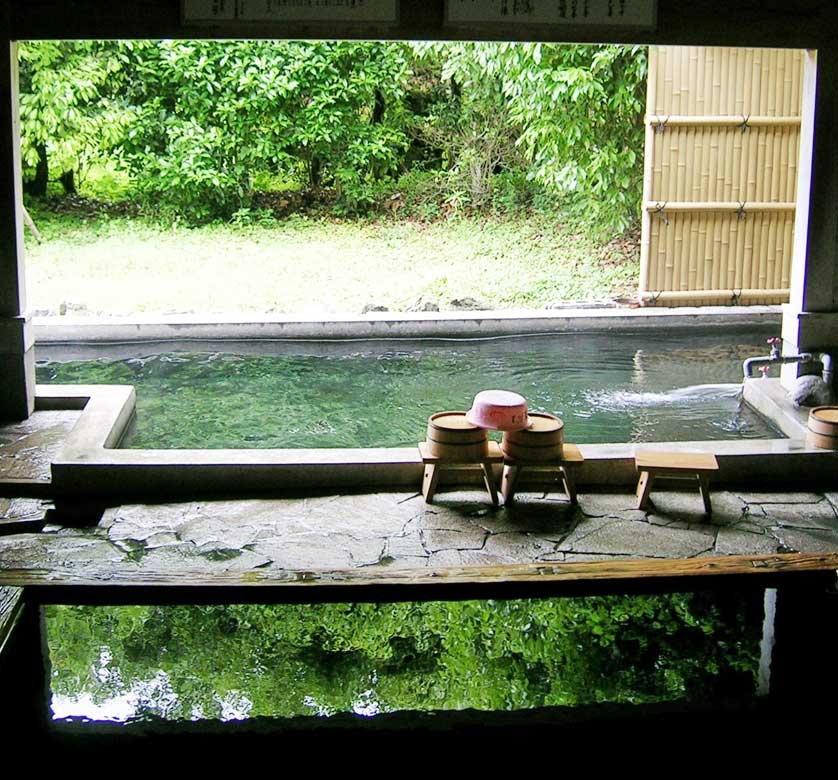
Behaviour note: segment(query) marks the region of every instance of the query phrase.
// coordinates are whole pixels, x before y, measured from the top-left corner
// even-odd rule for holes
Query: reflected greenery
[[[704,701],[754,694],[761,623],[761,598],[698,593],[650,597],[600,597],[581,599],[271,606],[175,607],[49,607],[47,613],[55,718],[70,714],[121,720],[151,715],[168,719],[225,719],[264,716],[328,715],[348,711],[366,715],[395,711],[475,708],[499,710],[606,702]]]

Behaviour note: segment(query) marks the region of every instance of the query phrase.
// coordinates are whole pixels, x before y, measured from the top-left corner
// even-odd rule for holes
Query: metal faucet
[[[770,347],[770,352],[769,356],[749,358],[743,362],[743,375],[746,380],[752,378],[752,369],[759,366],[761,370],[776,364],[782,365],[796,363],[805,363],[820,359],[824,364],[824,375],[828,370],[830,379],[832,365],[831,356],[823,354],[816,356],[811,353],[805,352],[792,356],[782,356],[781,351],[782,340],[778,336],[767,340]],[[767,372],[763,371],[763,377]]]

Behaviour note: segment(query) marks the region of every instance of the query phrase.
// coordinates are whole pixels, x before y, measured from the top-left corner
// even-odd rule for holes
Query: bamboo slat
[[[647,124],[645,128],[643,196],[644,202],[651,198],[655,179],[655,131],[653,127]],[[648,289],[650,260],[652,236],[651,225],[651,216],[648,210],[644,209],[642,215],[640,272],[639,287],[640,291]],[[653,108],[657,92],[656,88],[658,67],[656,51],[653,46],[649,55],[652,60],[647,81],[647,113]]]
[[[734,287],[735,279],[735,260],[732,255],[731,247],[731,243],[735,241],[735,222],[738,220],[728,220],[721,225],[722,246],[720,262],[722,263],[722,268],[720,272],[720,286]]]
[[[762,289],[740,288],[728,288],[726,289],[710,289],[694,291],[645,291],[641,297],[645,300],[653,300],[657,302],[674,301],[684,302],[702,299],[717,303],[721,301],[732,301],[734,297],[740,300],[745,298],[754,300],[775,299],[782,301],[788,301],[789,290],[783,289]]]
[[[732,224],[733,239],[731,248],[732,256],[731,260],[734,270],[733,274],[732,287],[735,289],[744,287],[743,280],[743,274],[744,270],[743,265],[745,227],[742,220],[736,219]]]
[[[777,219],[763,219],[766,224],[767,237],[766,244],[766,275],[762,285],[769,288],[776,287],[776,270],[777,254],[776,250],[777,230]]]
[[[712,216],[713,232],[713,240],[712,255],[713,259],[711,289],[719,289],[725,287],[725,280],[721,275],[722,267],[721,249],[722,237],[722,227],[723,221],[717,213]]]
[[[783,239],[783,258],[780,282],[778,286],[781,288],[789,288],[791,277],[791,266],[793,255],[792,251],[794,227],[794,220],[787,217],[784,222]]]
[[[745,83],[744,79],[745,65],[745,59],[744,52],[736,49],[736,64],[735,73],[736,95],[734,103],[734,113],[741,116],[745,116]]]
[[[663,289],[673,289],[673,277],[675,236],[678,229],[678,223],[676,219],[669,217],[669,225],[664,220],[664,231],[665,243],[664,264],[662,282]]]
[[[720,100],[722,72],[722,58],[718,48],[714,53],[712,64],[712,76],[711,87],[712,91],[711,110],[714,113],[727,113],[722,110]]]
[[[665,230],[665,226],[659,218],[653,216],[656,234],[656,245],[655,262],[653,267],[654,271],[654,277],[650,285],[650,289],[661,289],[663,286],[663,271],[665,259],[665,244],[662,235],[662,231]]]
[[[718,186],[716,195],[719,200],[729,199],[729,194],[730,188],[729,184],[732,180],[733,172],[734,142],[735,134],[730,132],[720,131],[721,135],[724,140],[724,153],[723,157],[724,161],[723,166],[719,171]]]
[[[760,217],[759,231],[760,231],[759,241],[760,251],[759,249],[760,273],[756,287],[760,289],[764,289],[768,287],[769,269],[769,228],[770,220],[766,218],[765,212]]]
[[[795,202],[746,202],[742,203],[735,201],[701,202],[659,201],[649,201],[644,204],[644,208],[650,211],[656,211],[663,207],[666,212],[727,212],[738,213],[743,206],[746,213],[765,212],[794,212],[796,207]]]

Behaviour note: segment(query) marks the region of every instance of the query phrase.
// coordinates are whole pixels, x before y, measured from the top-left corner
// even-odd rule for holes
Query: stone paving
[[[575,509],[556,494],[524,495],[508,508],[493,509],[478,491],[447,492],[430,506],[417,494],[385,493],[262,500],[192,502],[161,505],[127,505],[108,510],[97,528],[71,529],[49,524],[41,534],[18,534],[0,539],[0,568],[51,568],[64,570],[105,563],[126,565],[136,570],[183,572],[244,571],[253,569],[328,570],[376,567],[411,568],[602,560],[610,558],[689,558],[736,554],[770,554],[780,552],[838,552],[838,493],[743,493],[723,491],[713,493],[714,514],[704,517],[698,493],[655,492],[651,512],[633,510],[634,496],[628,493],[583,493]]]
[[[379,493],[348,495],[325,495],[266,500],[204,501],[159,505],[129,505],[108,509],[97,528],[75,529],[48,524],[42,533],[15,533],[17,522],[43,519],[50,502],[34,498],[0,497],[0,526],[12,532],[0,537],[0,568],[76,568],[99,563],[120,563],[138,568],[211,572],[259,569],[327,570],[372,567],[412,568],[525,563],[537,561],[564,562],[626,558],[689,558],[720,555],[790,552],[838,552],[838,493],[801,493],[713,491],[713,515],[704,516],[699,493],[654,491],[649,511],[636,511],[634,493],[582,492],[576,508],[558,493],[521,494],[509,507],[492,508],[484,492],[468,490],[440,493],[431,506],[417,493]],[[0,479],[48,479],[50,459],[56,454],[79,412],[37,412],[27,422],[0,427]]]
[[[50,476],[50,462],[60,451],[68,434],[80,416],[81,411],[37,411],[26,421],[0,426],[0,479],[41,479],[48,480]]]
[[[12,479],[31,479],[48,481],[50,477],[50,462],[60,450],[67,435],[80,416],[80,411],[37,411],[25,422],[0,425],[0,481]],[[38,499],[17,497],[0,497],[0,531],[13,525],[18,528],[22,522],[39,521],[51,504]]]

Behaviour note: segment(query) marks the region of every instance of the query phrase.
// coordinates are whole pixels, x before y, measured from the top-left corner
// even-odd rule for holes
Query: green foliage
[[[495,175],[498,171],[521,168],[523,160],[516,146],[519,131],[509,112],[504,90],[505,84],[502,72],[496,66],[497,47],[492,44],[439,43],[435,44],[414,44],[419,62],[431,71],[432,77],[438,85],[427,98],[428,105],[423,115],[414,119],[414,131],[427,145],[437,150],[447,176],[448,202],[455,207],[464,206],[481,207],[490,203]]]
[[[519,140],[532,162],[530,176],[561,191],[576,193],[593,223],[605,229],[623,230],[636,221],[642,192],[643,117],[647,61],[646,48],[637,46],[566,46],[531,44],[502,47],[506,79],[505,92],[509,99],[512,117],[525,128]]]
[[[642,188],[643,115],[647,58],[645,47],[610,46],[572,46],[553,44],[486,43],[418,45],[419,56],[441,62],[440,77],[451,85],[450,99],[436,103],[421,125],[425,138],[441,147],[443,158],[451,161],[451,170],[464,180],[472,203],[479,205],[489,199],[496,174],[508,170],[519,171],[555,194],[572,196],[581,205],[589,223],[605,231],[623,231],[637,220]]]
[[[118,96],[123,82],[123,68],[134,45],[131,41],[114,42],[100,41],[33,41],[20,44],[20,102],[22,158],[25,178],[31,177],[39,163],[40,150],[46,153],[50,166],[60,172],[80,170],[112,149],[121,138],[130,114]]]
[[[641,47],[500,43],[438,43],[215,41],[163,41],[159,42],[39,42],[22,45],[22,107],[25,163],[31,173],[47,155],[60,170],[76,169],[115,152],[145,201],[191,224],[237,216],[238,224],[252,207],[254,184],[276,190],[281,182],[325,194],[337,214],[356,214],[392,205],[396,177],[413,174],[430,201],[419,209],[431,218],[476,209],[506,213],[566,202],[601,230],[619,231],[636,221],[642,176],[642,123],[647,53]]]
[[[73,699],[87,693],[95,703],[133,693],[139,713],[177,719],[318,714],[353,711],[369,714],[390,711],[473,707],[493,710],[602,702],[706,701],[723,696],[752,694],[757,666],[760,618],[758,600],[710,599],[701,595],[409,604],[343,604],[275,607],[244,606],[158,608],[49,608],[48,625],[54,693]]]
[[[370,187],[394,169],[406,138],[400,127],[400,98],[406,61],[400,47],[350,42],[284,43],[257,41],[219,43],[204,41],[166,41],[142,47],[130,68],[133,86],[128,95],[136,114],[122,147],[126,161],[144,193],[197,223],[217,217],[228,218],[250,205],[255,171],[302,179],[311,186],[334,185],[343,204],[351,210],[370,203]]]
[[[242,54],[243,44],[218,45],[208,41],[165,41],[138,46],[128,69],[131,77],[127,98],[134,107],[134,115],[122,147],[125,162],[134,175],[141,193],[161,206],[170,208],[192,222],[202,222],[218,216],[228,217],[249,203],[251,169],[265,158],[278,160],[277,146],[290,120],[280,111],[273,111],[278,97],[290,86],[273,67],[264,43],[255,43],[249,57]]]

